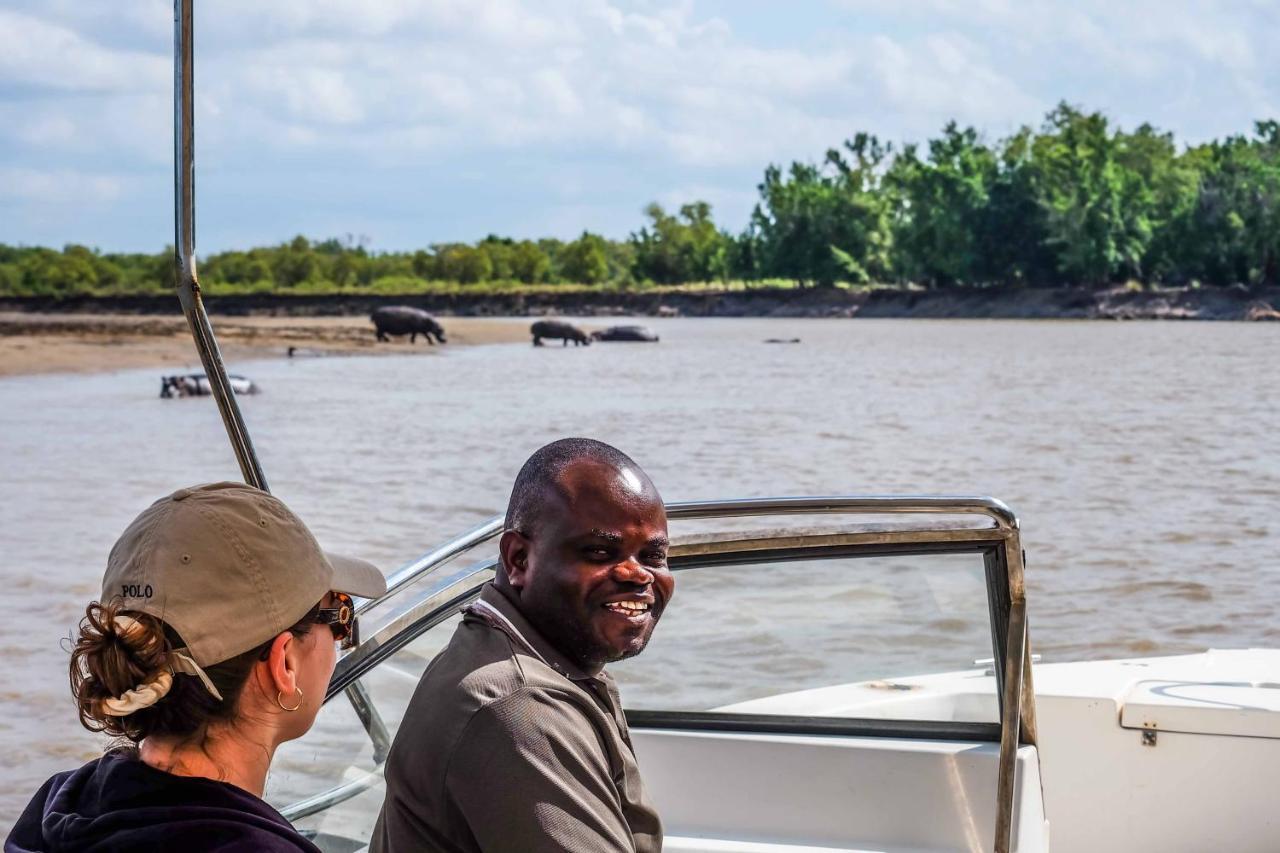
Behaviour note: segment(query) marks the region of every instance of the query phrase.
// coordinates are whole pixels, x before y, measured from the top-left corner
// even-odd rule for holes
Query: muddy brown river
[[[1220,648],[1280,645],[1280,437],[1280,327],[1273,324],[675,319],[649,323],[663,336],[660,345],[597,345],[585,349],[507,345],[444,348],[433,357],[324,357],[236,364],[264,389],[242,402],[272,488],[305,518],[328,548],[364,555],[390,571],[453,534],[501,511],[516,470],[531,450],[554,437],[583,433],[617,444],[645,466],[668,500],[817,493],[979,493],[1003,498],[1022,520],[1034,645],[1045,661],[1174,653]],[[96,753],[101,742],[80,729],[67,694],[65,639],[98,587],[107,552],[118,533],[150,500],[180,486],[239,475],[210,399],[158,400],[159,369],[0,379],[0,533],[6,606],[0,642],[10,672],[0,689],[0,829],[6,829],[41,780]],[[806,598],[781,596],[776,619],[801,619]],[[764,339],[793,337],[802,343],[766,346]]]

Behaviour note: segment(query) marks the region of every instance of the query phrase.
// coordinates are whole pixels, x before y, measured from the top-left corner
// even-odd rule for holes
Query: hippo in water
[[[165,398],[195,396],[207,396],[212,394],[212,388],[206,373],[163,376],[160,397]],[[259,393],[259,387],[249,379],[240,375],[228,374],[228,384],[235,395]]]
[[[567,346],[571,340],[576,345],[590,345],[591,339],[583,330],[567,322],[558,320],[540,320],[533,323],[530,329],[533,339],[533,346],[542,346],[542,338],[557,339],[562,339],[562,346]]]
[[[624,342],[659,342],[659,336],[647,327],[639,325],[619,325],[610,327],[604,330],[592,332],[591,337],[597,341],[611,342],[615,341]]]
[[[375,309],[370,316],[375,326],[377,341],[389,341],[388,335],[410,335],[410,343],[415,343],[417,334],[422,334],[430,345],[437,341],[442,344],[446,342],[442,326],[429,314],[423,310],[407,306],[388,306]]]

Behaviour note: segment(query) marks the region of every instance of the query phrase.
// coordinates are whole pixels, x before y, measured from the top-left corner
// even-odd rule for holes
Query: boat
[[[1043,662],[1032,655],[1021,529],[1015,512],[997,499],[979,496],[795,496],[668,504],[678,595],[645,654],[610,668],[620,681],[637,756],[664,822],[668,853],[832,853],[836,851],[992,851],[996,852],[1275,851],[1280,825],[1271,804],[1280,785],[1280,649],[1212,650],[1200,654],[1112,661]],[[384,797],[382,769],[401,716],[426,666],[447,641],[460,612],[494,575],[502,520],[497,517],[425,553],[390,577],[386,595],[358,603],[363,639],[339,661],[315,728],[277,753],[267,797],[324,851],[363,851]],[[175,0],[175,162],[178,295],[246,483],[268,487],[226,374],[194,272],[191,0]],[[1114,616],[1122,621],[1141,601],[1118,600]],[[924,626],[951,639],[943,644],[922,639]],[[736,593],[732,612],[722,604],[727,589]]]
[[[672,566],[678,595],[644,656],[611,667],[631,708],[627,716],[639,761],[666,828],[670,853],[815,853],[819,851],[1274,851],[1276,822],[1268,806],[1280,780],[1280,650],[1221,650],[1167,658],[1055,663],[1034,662],[1030,653],[1020,531],[1016,517],[1002,502],[986,497],[842,497],[773,498],[670,504]],[[323,716],[312,734],[282,752],[272,789],[293,794],[276,805],[325,850],[362,850],[382,800],[382,761],[418,678],[452,631],[459,612],[495,574],[500,518],[431,551],[390,578],[388,595],[359,607],[366,640],[338,663],[329,697],[359,685],[370,704],[360,715],[363,726],[333,725]],[[744,574],[820,597],[803,624],[764,631],[770,642],[703,665],[682,692],[708,697],[702,704],[653,702],[627,670],[662,645],[685,642],[709,655],[707,637],[676,621],[681,611],[715,612],[725,591],[740,588]],[[823,616],[837,623],[876,622],[876,633],[901,638],[941,613],[958,640],[942,653],[959,656],[984,643],[990,657],[953,671],[908,675],[882,669],[879,675],[773,693],[760,673],[786,666]],[[761,696],[716,705],[715,695],[751,691],[753,681],[766,683]],[[742,637],[758,636],[771,604],[763,600]],[[733,636],[739,612],[713,627]],[[316,790],[298,797],[302,779]],[[880,653],[903,666],[901,653]],[[327,740],[323,751],[308,739]]]

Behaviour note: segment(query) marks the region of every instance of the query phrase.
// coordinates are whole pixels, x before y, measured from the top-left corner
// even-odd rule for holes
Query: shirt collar
[[[582,681],[605,677],[602,668],[587,670],[572,661],[557,649],[540,634],[536,630],[520,612],[515,602],[490,582],[482,588],[478,601],[463,611],[468,614],[475,616],[508,635],[511,639],[558,672],[573,681]]]

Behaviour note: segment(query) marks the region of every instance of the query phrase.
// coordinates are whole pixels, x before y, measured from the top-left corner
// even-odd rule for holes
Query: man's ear
[[[505,530],[501,536],[499,545],[500,553],[500,581],[504,580],[507,586],[518,591],[522,589],[527,583],[530,543],[524,535],[514,530]]]

